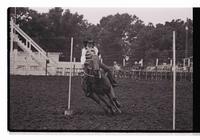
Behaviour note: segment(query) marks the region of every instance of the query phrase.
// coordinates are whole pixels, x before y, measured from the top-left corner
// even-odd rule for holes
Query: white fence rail
[[[171,71],[154,71],[140,70],[136,70],[134,71],[116,71],[114,72],[114,76],[117,78],[130,78],[136,80],[172,80],[173,78],[173,72]],[[193,82],[193,72],[176,72],[176,81],[188,81]]]

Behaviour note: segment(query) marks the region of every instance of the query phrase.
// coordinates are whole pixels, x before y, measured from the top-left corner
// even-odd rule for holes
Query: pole
[[[172,66],[172,59],[170,59],[170,66]]]
[[[141,59],[141,67],[143,67],[143,59]]]
[[[72,60],[73,46],[73,38],[71,38],[71,51],[70,56],[71,54],[70,59],[70,70],[69,83],[69,93],[68,104],[68,108],[70,111],[70,105],[71,91],[71,83],[72,69]]]
[[[70,69],[69,82],[68,97],[68,106],[66,111],[65,109],[65,115],[71,115],[72,113],[72,111],[70,109],[71,93],[71,84],[72,70],[72,62],[73,48],[73,36],[71,39],[71,46],[70,61]]]
[[[173,130],[175,130],[175,121],[176,117],[175,119],[176,107],[175,109],[176,99],[175,101],[176,97],[176,59],[175,52],[176,54],[175,50],[176,52],[175,47],[175,31],[173,31]]]
[[[46,60],[46,65],[45,70],[45,74],[47,77],[47,70],[48,64],[48,60]],[[48,57],[48,52],[46,52],[46,56]]]
[[[125,67],[125,58],[123,58],[123,67]]]
[[[156,68],[158,65],[158,57],[156,60]]]
[[[185,58],[189,57],[188,56],[188,31],[187,20],[186,23],[186,28],[185,26],[186,34],[186,41],[185,44],[186,42],[185,47]]]
[[[157,57],[156,62],[156,71],[155,76],[157,81],[157,77],[158,67],[158,63],[159,61]]]

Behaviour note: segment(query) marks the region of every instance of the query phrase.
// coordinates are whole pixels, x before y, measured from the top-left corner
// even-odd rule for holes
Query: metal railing
[[[19,28],[19,26],[14,23],[12,17],[10,23],[14,30],[26,40],[26,43],[23,45],[27,47],[28,50],[28,44],[29,42],[31,46],[35,48],[33,49],[36,49],[44,58],[44,59],[48,60],[54,64],[55,66],[56,62],[50,58],[46,56],[46,52],[33,40],[32,41],[31,37],[26,34],[23,30]],[[19,38],[16,33],[13,33],[13,37],[15,41],[19,41]],[[29,53],[31,53],[30,51]]]

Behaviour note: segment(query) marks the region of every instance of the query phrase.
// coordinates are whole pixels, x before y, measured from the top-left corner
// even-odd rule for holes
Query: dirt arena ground
[[[72,77],[72,91],[71,106],[74,114],[70,117],[64,116],[64,111],[67,107],[68,89],[68,77],[56,77],[34,76],[11,76],[9,88],[10,91],[8,100],[9,108],[9,129],[17,131],[25,130],[28,131],[45,131],[49,130],[58,131],[84,130],[91,131],[113,131],[117,130],[124,131],[168,131],[172,130],[172,81],[137,81],[129,79],[119,79],[120,86],[115,88],[116,93],[122,105],[121,109],[123,113],[115,116],[109,116],[105,115],[103,110],[94,102],[90,98],[85,97],[80,85],[80,77]],[[177,82],[176,114],[176,130],[187,131],[192,130],[193,111],[193,85],[189,82]]]

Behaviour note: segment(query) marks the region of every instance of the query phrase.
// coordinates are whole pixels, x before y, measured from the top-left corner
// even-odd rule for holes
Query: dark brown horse
[[[84,75],[82,79],[82,87],[84,91],[86,94],[86,96],[90,98],[96,102],[99,106],[103,108],[103,109],[106,113],[113,114],[116,112],[121,113],[121,111],[115,102],[113,101],[111,93],[111,88],[113,88],[107,76],[107,72],[106,74],[103,70],[100,70],[100,76],[95,76],[97,75],[93,70],[89,70],[84,72]]]

